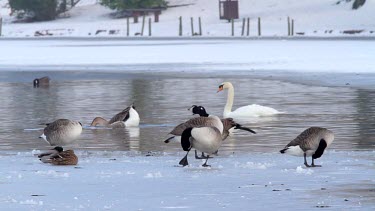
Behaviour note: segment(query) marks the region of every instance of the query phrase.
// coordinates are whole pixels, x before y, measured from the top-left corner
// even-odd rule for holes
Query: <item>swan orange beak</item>
[[[218,88],[217,93],[223,90],[223,87],[219,87],[219,90]]]

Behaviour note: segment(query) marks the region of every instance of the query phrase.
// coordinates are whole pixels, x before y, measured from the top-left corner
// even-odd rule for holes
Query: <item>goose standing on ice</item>
[[[69,150],[63,151],[63,148],[59,146],[56,147],[48,152],[40,154],[38,156],[43,163],[49,163],[55,165],[77,165],[78,161],[78,157],[75,154],[73,150]]]
[[[66,119],[59,119],[51,123],[45,124],[47,125],[44,129],[44,133],[39,137],[42,138],[46,141],[51,145],[60,145],[58,146],[65,145],[71,143],[78,138],[82,131],[82,124],[79,122]]]
[[[255,104],[244,106],[232,111],[232,109],[234,98],[234,89],[233,85],[229,82],[225,82],[221,84],[220,84],[217,92],[219,92],[225,89],[228,89],[227,102],[224,109],[223,117],[226,118],[230,117],[234,118],[249,117],[253,117],[270,116],[275,115],[281,113],[278,111],[270,107],[267,107]]]
[[[49,84],[50,78],[48,76],[44,76],[46,77],[38,78],[34,79],[33,82],[33,86],[36,88],[40,86],[49,86]]]
[[[292,141],[287,145],[286,145],[284,149],[279,151],[283,154],[284,153],[295,156],[304,156],[304,163],[306,167],[321,167],[321,165],[314,165],[314,159],[320,158],[323,154],[326,148],[330,146],[334,139],[334,133],[326,128],[316,127],[310,127],[304,131],[299,135]],[[312,156],[312,164],[308,165],[306,158],[308,156]]]
[[[186,155],[182,158],[179,164],[184,166],[188,165],[187,157],[191,149],[193,148],[207,154],[206,160],[202,167],[208,167],[207,162],[210,155],[216,153],[220,147],[222,143],[223,124],[220,119],[216,116],[210,116],[208,121],[211,121],[213,126],[193,127],[188,128],[184,130],[181,136],[181,145],[184,151],[187,151]]]
[[[134,127],[139,125],[140,119],[138,112],[135,109],[134,105],[132,103],[132,105],[124,109],[124,110],[117,114],[108,121],[101,117],[95,117],[90,126],[103,126],[115,128],[122,127]]]
[[[193,105],[189,110],[191,109],[193,114],[198,114],[201,116],[199,117],[193,118],[187,121],[176,126],[169,134],[173,135],[163,142],[168,143],[173,140],[173,141],[180,142],[181,140],[181,136],[184,130],[190,127],[211,126],[213,126],[212,123],[208,118],[206,118],[211,116],[208,114],[203,106],[199,106]],[[231,118],[224,118],[226,119],[221,119],[224,128],[223,131],[222,136],[222,140],[224,140],[229,136],[231,128],[232,129],[239,129],[251,132],[252,133],[256,134],[256,132],[249,128],[243,126],[237,123]]]

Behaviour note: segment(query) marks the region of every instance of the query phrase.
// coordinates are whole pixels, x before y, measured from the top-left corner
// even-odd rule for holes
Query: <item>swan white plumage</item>
[[[229,82],[225,82],[221,84],[220,84],[217,92],[219,92],[225,89],[229,89],[228,90],[227,102],[224,109],[223,117],[225,118],[229,118],[229,117],[233,118],[250,117],[255,117],[270,116],[282,113],[273,108],[259,105],[255,104],[244,106],[232,111],[232,109],[234,98],[234,89],[233,85]]]

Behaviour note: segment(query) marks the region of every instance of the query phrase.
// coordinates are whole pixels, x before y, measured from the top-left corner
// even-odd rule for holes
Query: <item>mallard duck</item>
[[[57,147],[56,147],[47,152],[43,153],[39,155],[38,156],[43,163],[50,163],[54,165],[77,165],[78,161],[78,157],[75,154],[73,150],[69,150],[63,151],[63,148],[59,146]]]

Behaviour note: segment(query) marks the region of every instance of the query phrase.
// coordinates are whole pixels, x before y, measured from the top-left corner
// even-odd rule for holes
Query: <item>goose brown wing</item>
[[[129,115],[130,107],[128,107],[126,108],[122,111],[111,118],[108,123],[111,124],[118,121],[127,121],[125,120],[129,119]]]
[[[318,137],[320,133],[323,128],[317,127],[311,127],[307,129],[306,129],[285,147],[286,148],[290,146],[295,146],[299,145],[301,149],[306,150],[311,149],[316,143],[314,142],[318,141],[317,144],[320,140],[317,139],[317,135]]]
[[[71,121],[67,119],[61,119],[57,120],[51,123],[45,124],[47,125],[44,129],[44,134],[47,136],[53,132],[57,130],[61,127],[63,127],[67,125],[71,124]]]
[[[184,130],[188,128],[197,127],[206,126],[210,126],[209,123],[211,121],[207,121],[209,120],[208,117],[197,117],[189,120],[184,123],[182,123],[176,126],[170,133],[170,134],[174,135],[181,136]]]

